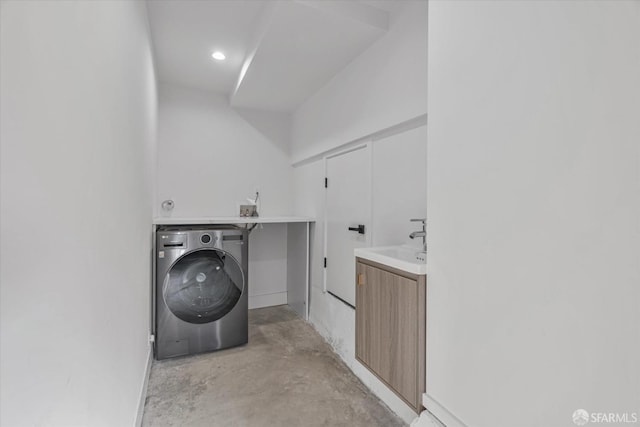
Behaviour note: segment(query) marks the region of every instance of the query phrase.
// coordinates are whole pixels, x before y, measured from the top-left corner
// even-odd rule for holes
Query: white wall
[[[388,33],[342,71],[293,114],[292,155],[294,162],[375,133],[373,151],[374,200],[373,209],[374,226],[373,233],[376,244],[393,244],[409,242],[408,235],[414,228],[408,221],[409,217],[423,215],[426,210],[426,152],[425,127],[421,126],[391,135],[385,134],[384,130],[426,113],[426,2],[410,2],[394,20]],[[324,220],[324,188],[325,164],[321,159],[300,164],[293,171],[294,213],[314,217],[316,221],[312,234],[310,307],[310,320],[314,326],[329,342],[352,370],[394,411],[409,423],[415,416],[411,409],[355,359],[355,311],[323,290]],[[394,190],[393,185],[404,178],[417,183]],[[392,205],[397,208],[395,216],[391,211]]]
[[[289,156],[289,122],[287,117],[280,114],[243,109],[235,110],[229,107],[227,98],[221,95],[161,83],[159,99],[158,154],[158,202],[171,198],[176,202],[171,217],[237,216],[239,203],[246,203],[246,197],[254,197],[256,189],[260,191],[259,212],[261,216],[291,215],[292,206],[291,185],[292,169]],[[287,227],[282,224],[268,224],[255,229],[250,235],[249,308],[287,303],[286,273],[287,269]],[[156,205],[156,212],[160,215],[165,214]]]
[[[292,145],[291,152],[294,163],[335,147],[381,130],[426,113],[427,105],[426,97],[427,45],[427,0],[405,1],[402,10],[391,20],[389,32],[358,57],[294,112],[292,128]]]
[[[264,224],[257,227],[251,232],[249,242],[249,308],[255,308],[287,304],[287,252],[288,236],[287,224]]]
[[[640,6],[639,2],[432,1],[429,8],[428,245],[427,393],[469,426],[570,426],[573,411],[581,407],[590,412],[640,412],[640,112]]]
[[[398,245],[403,244],[422,248],[422,237],[412,240],[408,237],[411,232],[421,230],[422,223],[408,221],[413,218],[426,218],[426,154],[427,150],[426,137],[427,133],[426,126],[421,126],[373,142],[372,147],[373,151],[372,180],[372,246]]]
[[[152,162],[156,113],[155,81],[144,2],[100,2],[2,1],[1,6],[1,63],[0,81],[1,103],[1,257],[0,261],[1,343],[1,397],[0,424],[8,426],[133,425],[136,417],[150,350],[148,343],[151,242]]]
[[[227,99],[221,95],[161,83],[159,98],[158,157],[158,200],[172,199],[176,202],[172,217],[238,216],[238,203],[246,203],[246,198],[254,196],[257,188],[260,192],[260,216],[290,215],[291,210],[291,170],[289,154],[288,125],[286,121],[278,121],[269,113],[265,119],[258,111],[242,110],[236,111],[229,107]]]

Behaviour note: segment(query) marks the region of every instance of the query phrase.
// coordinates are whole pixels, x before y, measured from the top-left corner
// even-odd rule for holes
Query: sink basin
[[[379,263],[417,275],[426,275],[426,253],[419,250],[413,247],[405,246],[387,246],[385,247],[359,248],[354,250],[355,256]]]

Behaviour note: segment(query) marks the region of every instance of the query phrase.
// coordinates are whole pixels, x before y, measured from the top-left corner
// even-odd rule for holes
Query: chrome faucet
[[[412,232],[409,236],[412,240],[416,237],[422,237],[423,243],[423,250],[425,253],[427,249],[426,240],[426,218],[419,218],[417,219],[410,219],[411,222],[422,222],[422,231],[418,231]]]

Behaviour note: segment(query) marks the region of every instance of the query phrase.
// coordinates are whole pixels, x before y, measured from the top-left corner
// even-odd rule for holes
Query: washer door
[[[235,259],[225,251],[217,249],[202,249],[188,254],[179,259],[169,271],[165,279],[163,289],[163,296],[166,305],[173,314],[185,322],[200,324],[212,322],[222,318],[232,310],[238,302],[243,291],[244,279],[241,267]]]

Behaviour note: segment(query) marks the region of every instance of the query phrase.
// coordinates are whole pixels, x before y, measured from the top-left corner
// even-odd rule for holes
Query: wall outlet
[[[252,217],[257,216],[257,206],[255,205],[240,205],[239,216],[242,217]]]

